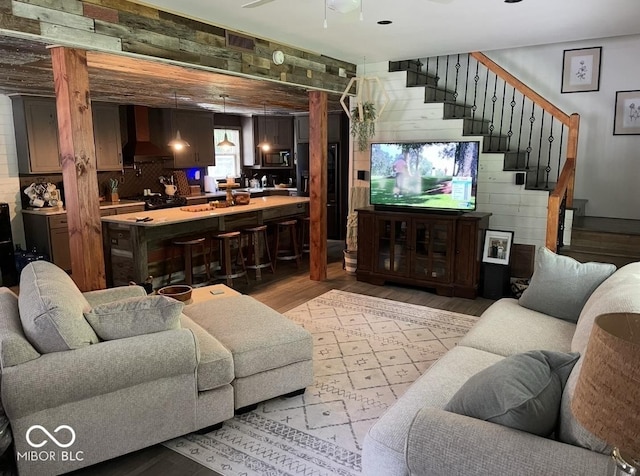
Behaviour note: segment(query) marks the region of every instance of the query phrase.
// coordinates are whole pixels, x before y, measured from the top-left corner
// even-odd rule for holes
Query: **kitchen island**
[[[131,280],[139,283],[144,282],[149,275],[154,277],[154,287],[164,284],[162,277],[169,273],[172,263],[175,271],[182,270],[181,264],[169,262],[171,241],[179,237],[200,236],[208,238],[217,232],[238,230],[245,227],[277,221],[286,218],[308,215],[309,197],[267,196],[252,199],[249,204],[220,208],[210,208],[200,211],[186,211],[197,207],[189,206],[115,215],[102,217],[103,242],[108,286],[127,285]],[[203,263],[202,257],[196,257],[196,263]]]

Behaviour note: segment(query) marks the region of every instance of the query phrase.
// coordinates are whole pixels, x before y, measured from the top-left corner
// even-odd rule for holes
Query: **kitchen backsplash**
[[[155,193],[163,193],[164,187],[159,181],[160,176],[169,177],[175,170],[164,168],[162,161],[151,162],[136,164],[136,169],[128,168],[124,169],[124,176],[121,171],[105,172],[98,172],[99,191],[101,196],[109,197],[109,183],[112,178],[118,180],[118,193],[121,198],[137,196],[142,196],[144,189],[149,189]],[[20,176],[20,187],[22,192],[32,183],[46,182],[50,182],[57,185],[59,189],[63,189],[61,174],[53,174],[49,175],[42,175]],[[188,179],[190,185],[199,185],[202,187],[205,170],[200,168],[200,180]],[[29,207],[29,199],[24,193],[21,193],[23,207]],[[193,172],[193,168],[188,171]]]

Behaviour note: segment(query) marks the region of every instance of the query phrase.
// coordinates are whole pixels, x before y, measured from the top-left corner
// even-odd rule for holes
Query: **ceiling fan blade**
[[[242,5],[241,7],[244,8],[255,8],[271,2],[275,0],[254,0],[250,2]]]

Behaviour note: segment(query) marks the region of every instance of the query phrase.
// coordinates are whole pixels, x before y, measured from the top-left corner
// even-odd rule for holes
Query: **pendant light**
[[[174,151],[180,151],[185,148],[190,147],[190,144],[186,141],[182,139],[180,133],[179,129],[176,129],[176,134],[175,138],[171,140],[168,144]],[[175,107],[176,111],[178,110],[177,95],[174,90]]]
[[[264,112],[263,117],[264,122],[263,137],[263,141],[258,144],[258,148],[259,148],[263,151],[269,151],[271,147],[266,137],[267,122],[266,113],[266,103],[263,103]]]
[[[224,138],[224,139],[217,144],[218,147],[229,148],[235,147],[235,144],[228,139],[227,135],[227,131],[225,129]],[[226,114],[226,100],[227,94],[223,94],[219,96],[223,98],[223,114]]]

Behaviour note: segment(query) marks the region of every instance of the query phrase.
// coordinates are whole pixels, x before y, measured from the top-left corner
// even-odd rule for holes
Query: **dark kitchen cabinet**
[[[470,298],[476,298],[480,277],[480,263],[483,234],[488,225],[490,214],[476,212],[454,215],[408,212],[384,212],[371,209],[358,210],[358,263],[357,274],[358,280],[381,284],[387,281],[434,288],[438,294]]]
[[[119,107],[117,104],[102,103],[92,103],[93,122],[96,158],[98,171],[106,171],[121,170],[123,166],[122,157],[122,143],[120,126]]]
[[[55,99],[51,98],[24,96],[13,96],[12,103],[19,172],[24,174],[61,173],[61,168],[58,141],[58,131]]]
[[[213,117],[212,113],[183,110],[170,110],[167,115],[168,117],[165,128],[166,134],[168,138],[167,142],[175,137],[178,129],[182,139],[188,142],[191,145],[181,151],[173,151],[173,159],[171,164],[173,168],[206,167],[214,164],[214,151],[213,136],[214,128]]]
[[[254,140],[256,146],[265,139],[269,142],[272,149],[289,150],[293,150],[293,116],[254,116]]]
[[[327,138],[328,142],[342,142],[341,131],[341,122],[343,114],[341,113],[328,113],[327,132]],[[305,114],[295,117],[295,127],[296,143],[309,142],[309,114]]]

